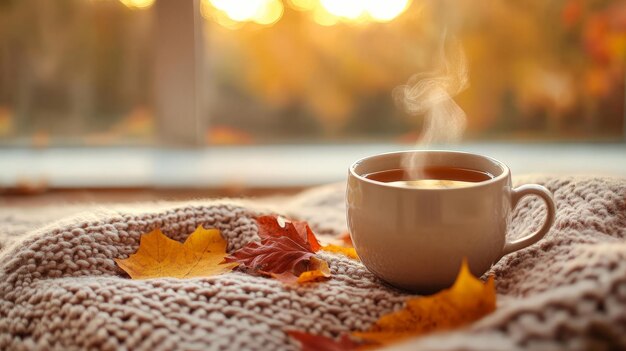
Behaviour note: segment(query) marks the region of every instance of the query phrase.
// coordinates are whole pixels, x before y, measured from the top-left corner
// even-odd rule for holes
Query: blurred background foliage
[[[198,0],[197,15],[203,21],[201,33],[207,79],[203,81],[200,97],[209,108],[196,117],[207,121],[203,142],[209,144],[399,142],[413,142],[422,128],[422,117],[409,115],[393,100],[391,91],[417,73],[430,71],[438,65],[437,49],[444,31],[463,44],[470,67],[470,87],[455,98],[468,115],[467,140],[624,141],[626,26],[626,1],[585,0],[470,1],[344,0]],[[160,43],[154,29],[159,25],[154,16],[154,0],[0,0],[0,140],[3,145],[159,145],[154,99],[154,47]],[[195,55],[192,51],[176,53],[182,55]]]

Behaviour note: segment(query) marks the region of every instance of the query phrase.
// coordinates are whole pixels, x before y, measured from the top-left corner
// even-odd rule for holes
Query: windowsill
[[[298,145],[219,147],[200,149],[104,148],[60,148],[38,149],[12,148],[0,149],[0,188],[18,187],[23,184],[44,184],[49,188],[99,188],[154,187],[177,188],[205,188],[231,186],[260,187],[284,187],[307,186],[344,180],[348,166],[357,159],[373,154],[411,148],[405,145],[387,144],[353,145]],[[626,144],[523,144],[501,143],[473,143],[440,148],[460,150],[488,155],[507,163],[515,175],[534,173],[559,174],[580,174],[626,176]]]

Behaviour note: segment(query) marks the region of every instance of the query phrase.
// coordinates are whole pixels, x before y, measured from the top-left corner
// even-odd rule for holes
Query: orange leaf
[[[338,340],[318,335],[315,335],[298,331],[286,331],[287,334],[300,342],[302,351],[346,351],[355,350],[363,344],[352,340],[348,334],[344,334]]]
[[[483,283],[472,275],[464,259],[454,286],[431,296],[413,298],[408,300],[404,309],[382,316],[368,331],[353,333],[354,336],[382,344],[386,344],[410,337],[437,331],[448,330],[459,327],[479,319],[495,310],[496,306],[495,286],[493,277],[489,278],[487,282]]]
[[[298,276],[297,281],[299,283],[303,283],[310,282],[327,279],[331,276],[330,270],[327,262],[313,256],[310,260],[309,270],[302,273]]]
[[[205,229],[200,225],[186,240],[184,244],[166,237],[158,228],[141,236],[139,250],[126,259],[114,259],[119,267],[129,274],[132,279],[147,279],[165,277],[182,278],[205,277],[221,274],[230,271],[238,265],[236,263],[220,264],[226,254],[226,241],[221,237],[219,229]]]
[[[324,280],[331,276],[330,270],[327,262],[312,256],[309,262],[308,270],[301,273],[298,276],[289,271],[281,273],[268,273],[271,277],[284,283],[292,285]]]
[[[359,260],[359,258],[357,254],[355,249],[352,247],[344,247],[331,244],[328,245],[324,246],[323,245],[322,250],[325,251],[336,253],[340,253],[350,258],[354,259]]]
[[[321,246],[307,223],[302,221],[295,221],[291,222],[287,221],[280,221],[284,223],[280,223],[277,216],[261,216],[257,218],[258,234],[261,239],[272,237],[288,237],[295,241],[304,243],[304,246],[310,247],[310,251],[317,252]]]

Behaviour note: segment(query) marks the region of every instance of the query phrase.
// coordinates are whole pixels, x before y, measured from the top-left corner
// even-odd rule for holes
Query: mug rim
[[[507,165],[500,161],[488,156],[476,153],[450,150],[404,150],[402,151],[398,151],[386,152],[364,157],[352,163],[349,168],[349,174],[360,181],[373,185],[389,189],[401,189],[409,191],[458,191],[466,189],[488,186],[507,178],[510,174],[510,170]],[[502,173],[488,180],[474,183],[462,187],[454,188],[424,188],[404,186],[390,185],[386,183],[369,179],[357,173],[355,169],[360,164],[371,160],[378,157],[387,157],[402,154],[409,154],[412,153],[440,153],[461,155],[472,156],[476,156],[492,162],[502,169]]]

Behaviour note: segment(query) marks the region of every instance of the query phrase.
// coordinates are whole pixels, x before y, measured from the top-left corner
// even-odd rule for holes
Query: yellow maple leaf
[[[132,279],[145,279],[165,277],[182,278],[205,277],[221,274],[230,271],[239,264],[235,263],[220,264],[226,255],[226,242],[222,237],[218,229],[206,229],[200,226],[185,240],[184,244],[166,237],[158,228],[141,236],[139,249],[127,259],[114,259],[118,266],[130,275]]]
[[[462,264],[461,269],[453,286],[434,295],[409,299],[404,309],[382,316],[368,331],[352,333],[357,337],[380,344],[388,344],[407,338],[437,331],[448,330],[459,327],[479,319],[495,310],[496,304],[495,284],[492,275],[485,284],[472,275],[465,260]]]
[[[338,253],[340,253],[350,258],[354,259],[359,260],[359,258],[356,252],[356,250],[352,247],[346,247],[332,244],[328,244],[328,245],[322,247],[321,250],[329,252]]]

